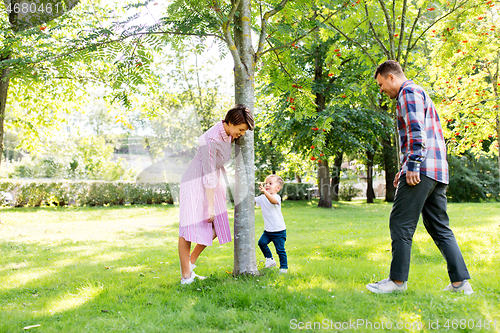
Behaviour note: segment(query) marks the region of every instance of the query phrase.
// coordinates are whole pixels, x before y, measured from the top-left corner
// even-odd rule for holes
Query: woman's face
[[[231,136],[235,139],[237,139],[245,134],[246,130],[250,129],[246,123],[244,123],[238,125],[234,125],[230,123],[228,123],[226,133]]]

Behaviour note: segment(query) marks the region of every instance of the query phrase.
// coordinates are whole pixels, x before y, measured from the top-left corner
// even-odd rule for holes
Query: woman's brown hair
[[[242,104],[237,104],[229,110],[226,115],[224,121],[226,123],[230,123],[233,125],[238,125],[246,123],[249,128],[249,130],[253,130],[255,126],[254,122],[254,118],[252,114],[249,109]]]

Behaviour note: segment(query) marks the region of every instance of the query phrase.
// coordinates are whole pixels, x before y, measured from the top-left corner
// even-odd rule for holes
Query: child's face
[[[274,194],[278,193],[281,187],[276,178],[274,177],[267,177],[265,181],[264,187],[269,193]]]

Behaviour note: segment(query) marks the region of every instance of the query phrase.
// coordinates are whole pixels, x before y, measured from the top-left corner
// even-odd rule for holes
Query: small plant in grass
[[[339,196],[340,200],[345,201],[352,201],[352,199],[362,194],[362,190],[357,188],[352,184],[346,184],[348,185],[343,185],[340,187]]]

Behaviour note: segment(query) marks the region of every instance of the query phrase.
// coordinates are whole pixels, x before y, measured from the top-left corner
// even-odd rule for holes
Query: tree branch
[[[343,32],[338,28],[331,23],[329,21],[328,25],[330,26],[352,43],[358,46],[362,51],[370,60],[374,65],[377,65],[377,63],[372,57],[365,47],[355,40],[351,38],[346,34]]]
[[[401,16],[401,24],[399,38],[398,49],[396,61],[400,62],[401,53],[402,49],[402,45],[404,37],[405,22],[406,14],[407,0],[404,0],[403,3],[403,8]]]
[[[395,31],[396,29],[396,10],[395,8],[396,4],[396,0],[393,0],[392,3],[392,30]],[[403,10],[405,10],[405,8],[403,5]]]
[[[98,48],[111,44],[121,42],[127,39],[135,37],[142,37],[148,35],[157,35],[170,34],[174,35],[195,36],[213,37],[221,39],[225,42],[225,39],[218,35],[214,34],[204,34],[188,33],[173,31],[160,31],[156,32],[145,32],[132,34],[128,35],[115,39],[109,39],[105,41],[99,42],[94,43],[83,47],[76,48],[65,53],[57,55],[53,57],[48,56],[42,59],[35,61],[26,61],[22,63],[27,65],[31,64],[35,64],[47,61],[53,61],[85,50],[94,47]],[[0,68],[2,65],[3,61],[0,61]],[[19,63],[21,60],[19,58]]]
[[[370,20],[368,18],[368,22],[371,30],[374,36],[374,37],[381,48],[386,55],[388,59],[390,59],[390,55],[388,50],[387,49],[381,41],[376,33],[374,28]],[[369,18],[369,17],[368,7],[365,1],[365,9],[366,17]]]
[[[297,42],[303,38],[307,36],[320,28],[317,25],[316,27],[309,30],[308,32],[292,41],[292,42],[276,47],[273,47],[264,51],[260,54],[260,56],[264,55],[266,53],[271,52],[288,47],[292,44],[296,43]],[[340,9],[331,14],[323,20],[323,24],[327,22],[331,17],[337,13]]]
[[[280,66],[283,70],[290,78],[291,80],[295,82],[295,81],[291,75],[286,69],[286,68],[282,62],[281,61],[279,57],[279,54],[275,51],[277,50],[273,50],[274,55],[275,54]],[[270,44],[269,40],[268,43]]]
[[[228,20],[222,24],[222,29],[225,39],[224,39],[232,55],[234,62],[235,67],[242,67],[243,65],[240,56],[239,51],[238,51],[231,34],[230,27],[231,27],[230,22],[232,22],[235,14],[240,3],[240,0],[231,0],[232,6],[231,10],[228,16]]]
[[[458,7],[454,7],[451,11],[439,18],[427,27],[415,40],[415,41],[411,47],[409,47],[408,51],[412,50],[420,39],[424,36],[427,31],[440,21],[452,14],[454,13],[467,4],[470,0],[465,0],[458,5]],[[459,16],[464,13],[467,9],[458,15]],[[419,14],[421,10],[420,8],[419,12]]]
[[[389,36],[390,50],[390,58],[393,59],[395,58],[394,34],[394,33],[392,29],[390,18],[388,11],[385,5],[384,0],[379,0],[379,2],[382,8],[382,10],[384,14],[388,32]]]
[[[267,28],[269,19],[285,7],[289,0],[282,0],[280,4],[273,9],[265,13],[263,19],[262,17],[261,26],[261,30],[259,38],[258,47],[256,52],[254,61],[257,62],[260,57],[264,54],[263,49],[267,34]]]
[[[411,31],[409,37],[406,51],[405,60],[402,66],[403,71],[405,70],[407,61],[410,51],[410,46],[412,38],[414,32],[419,19],[421,14],[422,9],[420,7],[417,14],[417,15],[413,23]]]

